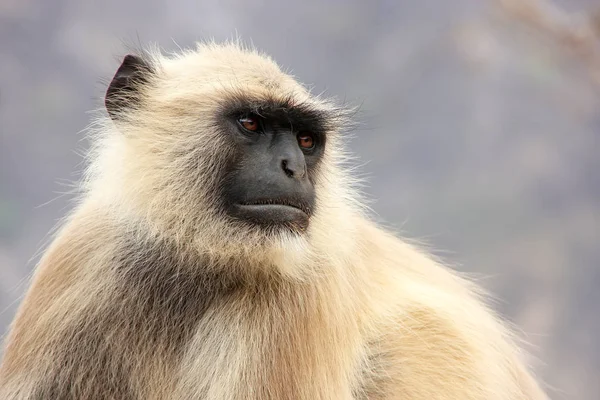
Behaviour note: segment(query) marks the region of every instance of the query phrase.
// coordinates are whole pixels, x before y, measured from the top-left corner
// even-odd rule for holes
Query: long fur
[[[141,105],[125,110],[117,122],[100,115],[91,132],[95,141],[78,206],[67,219],[41,261],[7,339],[4,359],[0,368],[0,399],[229,399],[450,399],[509,400],[546,398],[526,366],[522,354],[504,323],[489,310],[478,288],[415,247],[376,226],[366,214],[353,177],[345,169],[344,131],[350,122],[347,111],[327,100],[313,96],[265,55],[236,44],[207,44],[167,57],[155,50],[143,54],[151,68],[139,92]],[[317,207],[306,232],[282,234],[231,222],[217,208],[220,172],[233,152],[218,128],[218,116],[224,101],[237,98],[307,107],[328,116],[327,146],[316,179]]]

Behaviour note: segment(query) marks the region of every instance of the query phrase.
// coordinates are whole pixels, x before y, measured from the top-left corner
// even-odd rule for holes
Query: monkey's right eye
[[[246,130],[252,132],[256,132],[259,130],[260,124],[258,118],[254,116],[250,115],[246,115],[246,116],[241,117],[238,119],[238,123]]]

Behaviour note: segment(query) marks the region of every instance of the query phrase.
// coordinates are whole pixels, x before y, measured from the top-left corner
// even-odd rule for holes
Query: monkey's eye
[[[301,148],[305,150],[312,150],[315,146],[315,139],[313,134],[309,132],[300,132],[297,137],[298,143]]]
[[[259,129],[260,125],[258,117],[251,115],[246,115],[239,118],[238,122],[242,127],[248,131],[253,132],[257,132]]]

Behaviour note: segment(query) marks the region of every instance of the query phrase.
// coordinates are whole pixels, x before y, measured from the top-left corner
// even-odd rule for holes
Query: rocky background
[[[82,154],[88,145],[81,133],[89,121],[87,111],[101,106],[103,92],[127,45],[155,42],[170,51],[210,37],[220,40],[239,36],[267,52],[306,83],[362,107],[358,118],[364,123],[354,132],[351,144],[369,184],[366,188],[378,217],[405,236],[425,242],[454,267],[471,274],[497,295],[499,310],[523,332],[537,361],[536,367],[550,387],[553,399],[600,399],[600,145],[600,4],[595,0],[540,0],[306,1],[161,1],[1,0],[0,5],[0,333],[5,332],[52,226],[72,207],[70,192],[82,169]]]

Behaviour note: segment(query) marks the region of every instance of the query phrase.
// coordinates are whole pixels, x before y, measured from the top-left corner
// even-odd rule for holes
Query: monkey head
[[[233,44],[226,46],[200,45],[197,49],[171,58],[164,57],[157,52],[126,56],[109,85],[104,99],[109,118],[100,119],[100,146],[92,165],[90,182],[102,187],[92,191],[113,207],[126,208],[133,219],[142,220],[159,234],[213,253],[233,258],[239,255],[249,258],[273,248],[290,248],[290,242],[304,248],[302,244],[311,239],[311,225],[326,223],[327,216],[337,216],[350,196],[340,163],[344,158],[338,135],[348,122],[348,111],[327,100],[314,96],[291,76],[285,73],[270,59],[254,51]]]

